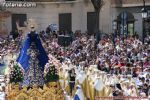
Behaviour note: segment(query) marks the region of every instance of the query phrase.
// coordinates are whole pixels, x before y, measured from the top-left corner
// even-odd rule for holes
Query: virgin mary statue
[[[43,79],[44,67],[45,65],[48,61],[48,57],[43,47],[38,34],[35,30],[35,29],[34,25],[32,25],[30,26],[31,30],[27,35],[23,44],[21,48],[20,53],[17,59],[17,61],[22,67],[25,73],[24,80],[25,85],[30,86],[36,85],[41,86],[44,84],[44,77]]]

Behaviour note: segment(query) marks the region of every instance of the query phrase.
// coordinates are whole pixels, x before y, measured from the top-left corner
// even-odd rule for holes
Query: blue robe
[[[42,71],[44,71],[44,67],[45,65],[48,61],[48,57],[42,45],[38,34],[36,32],[34,33],[30,34],[32,33],[27,34],[27,36],[24,42],[22,47],[18,58],[17,57],[17,62],[21,64],[21,65],[25,71],[26,72],[27,72],[30,66],[29,67],[29,63],[30,55],[27,54],[27,51],[30,47],[31,43],[35,43],[36,47],[36,48],[39,52],[39,53],[38,57],[37,57],[39,61],[39,65]]]
[[[80,100],[79,96],[76,94],[73,99],[74,100]]]

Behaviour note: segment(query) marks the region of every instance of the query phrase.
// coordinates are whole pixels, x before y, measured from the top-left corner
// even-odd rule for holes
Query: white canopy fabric
[[[7,95],[3,92],[0,92],[0,100],[5,100],[5,95]]]

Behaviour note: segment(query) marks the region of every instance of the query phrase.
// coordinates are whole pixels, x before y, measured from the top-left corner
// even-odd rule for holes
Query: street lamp
[[[147,11],[144,7],[142,10],[142,18],[145,19],[147,18]]]
[[[145,33],[145,20],[147,17],[147,12],[145,4],[145,0],[143,0],[143,5],[142,12],[142,16],[143,28],[142,41],[144,45]]]

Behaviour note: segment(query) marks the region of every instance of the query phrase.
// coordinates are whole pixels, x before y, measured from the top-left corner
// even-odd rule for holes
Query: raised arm
[[[17,30],[19,28],[19,24],[16,20],[16,24]]]
[[[18,31],[23,29],[19,26],[19,22],[17,20],[16,25]]]
[[[16,26],[18,31],[22,31],[21,32],[23,38],[23,40],[29,31],[28,27],[28,23],[26,22],[24,22],[24,26],[22,28],[19,24],[19,21],[16,21]]]
[[[28,23],[25,23],[25,27],[22,27],[19,26],[19,21],[16,21],[16,25],[18,32],[20,30],[24,31],[25,28],[26,28],[27,24]]]

